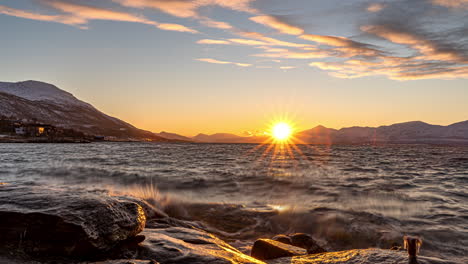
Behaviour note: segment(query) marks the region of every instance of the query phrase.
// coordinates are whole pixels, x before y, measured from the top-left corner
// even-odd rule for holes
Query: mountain
[[[327,144],[331,143],[332,139],[336,135],[337,131],[338,130],[327,128],[321,125],[320,125],[311,129],[303,131],[300,132],[295,134],[294,136],[298,141],[302,143],[323,144]]]
[[[91,105],[76,98],[72,94],[62,90],[55,86],[47,83],[35,81],[13,82],[0,82],[0,116],[9,117],[20,120],[33,120],[37,122],[49,124],[59,127],[65,128],[69,128],[92,135],[112,136],[121,139],[129,139],[159,141],[171,141],[151,132],[139,129],[117,118],[106,115]]]
[[[357,127],[343,128],[337,131],[332,140],[333,143],[423,143],[446,144],[455,143],[464,144],[468,144],[468,121],[458,123],[447,126],[434,125],[419,121],[412,121],[410,122],[400,123],[387,126],[381,126],[376,128],[370,127]]]
[[[155,134],[157,135],[164,138],[168,139],[184,141],[190,142],[193,141],[191,138],[183,136],[178,134],[162,131],[162,132]]]
[[[464,121],[447,126],[434,125],[418,121],[413,121],[386,126],[374,127],[353,127],[343,128],[338,130],[319,126],[306,130],[295,133],[293,137],[293,142],[300,144],[384,144],[401,143],[412,144],[416,143],[431,144],[459,144],[468,145],[468,121]],[[269,137],[244,137],[232,134],[224,133],[218,133],[212,135],[200,134],[192,138],[195,142],[214,143],[260,143],[269,142]]]

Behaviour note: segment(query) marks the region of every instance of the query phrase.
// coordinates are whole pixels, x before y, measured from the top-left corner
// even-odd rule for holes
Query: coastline
[[[177,217],[153,199],[145,199],[108,193],[107,191],[63,186],[30,186],[20,183],[5,183],[0,185],[0,232],[3,236],[0,243],[0,263],[22,263],[82,263],[122,264],[126,263],[151,264],[160,263],[269,263],[273,264],[298,263],[320,264],[325,263],[358,263],[362,264],[381,263],[405,263],[408,259],[406,252],[400,250],[380,249],[354,249],[337,251],[328,247],[325,252],[310,254],[296,245],[292,246],[268,239],[266,247],[258,248],[268,259],[257,259],[248,255],[257,242],[243,241],[249,246],[240,250],[209,231],[210,227],[198,221],[192,221]],[[431,257],[419,257],[420,264],[453,264],[458,263]],[[209,214],[209,208],[200,207],[199,210]]]

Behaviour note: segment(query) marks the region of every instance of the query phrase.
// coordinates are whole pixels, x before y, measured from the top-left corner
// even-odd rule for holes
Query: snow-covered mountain
[[[58,127],[69,128],[92,135],[112,136],[125,139],[131,138],[138,139],[146,139],[158,141],[167,141],[166,139],[151,132],[139,129],[119,119],[107,115],[98,110],[91,105],[76,98],[72,94],[62,90],[51,84],[35,81],[27,81],[18,83],[0,82],[0,115],[3,116],[21,120],[35,120],[39,122],[53,125]]]

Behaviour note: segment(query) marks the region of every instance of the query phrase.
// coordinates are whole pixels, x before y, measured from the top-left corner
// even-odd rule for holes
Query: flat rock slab
[[[350,250],[335,252],[322,253],[310,255],[281,258],[267,261],[268,264],[378,264],[408,264],[408,253],[389,250],[379,249],[357,249],[355,250]],[[455,262],[447,261],[435,258],[422,257],[418,257],[418,262],[421,264],[458,264]]]
[[[82,257],[111,249],[120,242],[133,237],[142,231],[145,225],[146,219],[143,208],[135,202],[110,196],[103,192],[74,188],[46,186],[33,186],[10,184],[2,184],[0,188],[0,248],[15,249],[33,255],[49,255],[78,256]]]
[[[266,260],[284,257],[301,255],[305,255],[308,253],[305,249],[294,246],[277,241],[269,239],[258,239],[252,247],[251,252],[251,256],[257,259],[262,260]]]
[[[163,264],[181,263],[200,264],[210,263],[215,264],[248,263],[265,263],[256,259],[244,254],[220,239],[213,235],[201,230],[182,227],[168,227],[170,228],[156,229],[146,228],[141,234],[146,236],[146,240],[140,244],[138,251],[137,259],[153,259]]]

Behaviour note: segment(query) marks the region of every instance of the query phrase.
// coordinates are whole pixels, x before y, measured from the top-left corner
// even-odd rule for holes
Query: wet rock
[[[326,252],[326,250],[319,246],[314,239],[310,235],[302,233],[297,233],[290,236],[292,244],[292,245],[306,249],[308,254],[314,254]]]
[[[69,189],[65,187],[47,187],[9,184],[0,186],[0,247],[24,252],[28,254],[38,256],[45,255],[49,256],[58,255],[84,257],[109,250],[121,242],[134,237],[144,229],[146,219],[144,211],[140,205],[132,201],[121,200],[117,197],[112,197],[102,192],[93,192],[83,189]]]
[[[287,244],[292,245],[292,242],[290,237],[285,235],[277,235],[272,238],[272,240],[273,240],[283,243]]]
[[[394,263],[403,264],[408,263],[408,256],[406,253],[389,250],[377,249],[357,249],[353,250],[349,250],[336,252],[329,252],[302,256],[298,256],[275,259],[267,262],[269,264],[345,264],[396,264]],[[456,262],[447,261],[435,258],[423,257],[418,257],[418,262],[421,264],[456,264]]]
[[[297,247],[269,239],[258,239],[254,244],[251,250],[251,256],[257,259],[262,260],[266,260],[284,257],[291,256],[304,255],[308,253],[302,248]]]
[[[156,261],[152,260],[127,260],[124,259],[120,260],[111,260],[95,262],[89,263],[90,262],[84,263],[81,264],[160,264]]]
[[[233,247],[213,235],[201,230],[182,227],[170,227],[157,229],[146,228],[142,233],[147,239],[139,245],[136,257],[138,259],[153,259],[163,264],[182,263],[200,264],[211,263],[215,264],[246,263],[264,263],[242,253]]]

